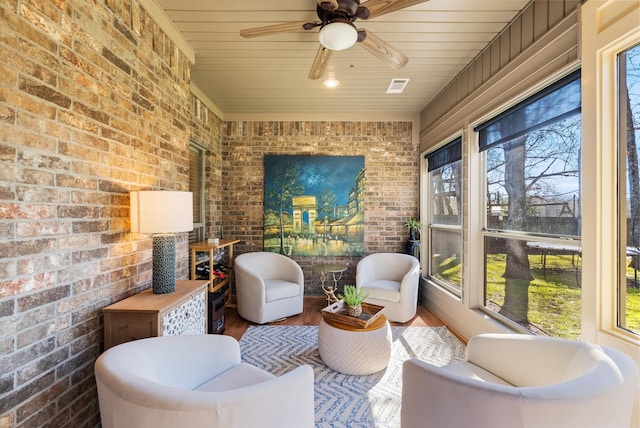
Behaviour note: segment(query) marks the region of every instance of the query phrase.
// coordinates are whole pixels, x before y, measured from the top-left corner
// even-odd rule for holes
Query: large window
[[[189,158],[189,191],[193,193],[193,230],[190,234],[189,238],[190,242],[197,242],[205,239],[205,196],[204,192],[205,174],[204,162],[205,160],[205,149],[193,143],[190,145]]]
[[[575,72],[475,128],[478,133],[479,147],[484,159],[486,194],[484,200],[485,223],[483,231],[485,276],[484,281],[484,308],[491,313],[536,334],[573,338],[580,337],[581,311],[581,257],[580,240],[581,226],[580,161],[581,139],[581,101],[579,72]]]
[[[461,296],[462,287],[461,268],[462,264],[461,213],[462,201],[461,138],[457,138],[443,147],[426,156],[429,175],[431,205],[428,228],[429,234],[429,277],[434,281],[456,295]]]
[[[624,247],[621,252],[624,256],[620,257],[618,298],[617,326],[640,335],[640,280],[639,276],[640,264],[640,173],[639,169],[640,143],[640,44],[618,54],[619,90],[618,126],[619,152],[618,182],[621,215],[619,225],[620,242]]]

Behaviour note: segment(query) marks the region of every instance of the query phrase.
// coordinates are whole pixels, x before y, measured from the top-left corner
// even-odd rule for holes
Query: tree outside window
[[[580,264],[581,199],[580,176],[581,123],[580,106],[580,74],[576,71],[498,116],[478,126],[480,149],[485,154],[486,188],[485,208],[486,216],[484,235],[485,245],[485,291],[484,305],[486,309],[536,334],[573,338],[579,337],[581,313]]]
[[[638,273],[640,266],[640,176],[638,162],[640,154],[637,142],[640,137],[640,44],[623,52],[618,56],[619,84],[619,169],[620,173],[618,181],[620,190],[619,203],[622,214],[620,223],[619,240],[625,247],[621,249],[619,276],[617,322],[619,327],[640,335],[640,281]]]

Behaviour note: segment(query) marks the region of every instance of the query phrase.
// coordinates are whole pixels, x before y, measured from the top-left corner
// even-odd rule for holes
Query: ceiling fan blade
[[[369,52],[394,68],[398,69],[403,67],[408,63],[408,58],[403,54],[379,38],[369,31],[366,31],[366,36],[359,44]]]
[[[241,30],[240,35],[245,38],[250,38],[285,32],[295,32],[301,30],[306,30],[305,26],[314,25],[310,29],[315,27],[319,24],[307,22],[286,22],[288,23],[283,23],[247,29]]]
[[[324,0],[317,0],[318,6],[319,6],[323,9],[329,12],[331,12],[337,9],[338,9],[339,5],[337,0],[330,0],[332,1]]]
[[[308,75],[309,79],[315,80],[321,78],[324,74],[326,70],[333,51],[330,50],[321,45],[320,45]]]
[[[428,1],[429,0],[368,0],[362,4],[359,8],[364,8],[368,9],[369,13],[368,17],[363,17],[363,19],[369,19],[402,9]]]

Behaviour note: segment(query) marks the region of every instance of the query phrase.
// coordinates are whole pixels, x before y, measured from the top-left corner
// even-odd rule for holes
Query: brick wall
[[[44,0],[38,2],[7,0],[0,3],[0,281],[0,428],[33,426],[92,427],[100,422],[92,367],[103,346],[101,308],[151,286],[151,238],[129,233],[129,191],[143,188],[187,190],[189,140],[207,148],[207,235],[215,235],[224,224],[225,235],[243,240],[237,252],[262,249],[262,160],[265,153],[302,153],[332,155],[365,155],[367,171],[365,252],[401,251],[406,235],[402,221],[417,212],[418,192],[417,152],[411,141],[411,125],[407,122],[238,122],[224,123],[201,104],[200,115],[195,114],[196,99],[189,92],[189,62],[135,0]],[[178,237],[177,278],[188,278],[187,235]],[[301,259],[310,293],[320,293],[310,268],[314,261]]]
[[[148,236],[129,234],[129,190],[150,188],[185,190],[188,182],[188,148],[191,112],[189,61],[171,42],[135,0],[107,0],[29,1],[7,0],[0,5],[0,285],[0,427],[29,426],[80,427],[98,425],[99,417],[92,366],[101,349],[102,335],[101,308],[151,285],[151,241]],[[187,236],[178,238],[178,277],[187,278]]]
[[[224,234],[242,241],[237,247],[237,253],[262,250],[264,196],[263,192],[264,154],[301,155],[364,156],[366,172],[365,215],[365,254],[380,252],[402,252],[408,235],[404,223],[407,217],[416,216],[418,211],[419,168],[417,150],[412,143],[412,122],[312,122],[293,121],[289,122],[225,122],[222,137],[222,157],[224,161],[222,187]],[[318,274],[312,272],[313,263],[340,263],[350,265],[339,284],[355,284],[355,266],[359,258],[347,257],[293,257],[303,268],[306,292],[311,295],[322,295]]]

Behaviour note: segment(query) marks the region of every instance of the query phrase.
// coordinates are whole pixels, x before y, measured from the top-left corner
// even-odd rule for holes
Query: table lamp
[[[171,191],[130,191],[130,208],[131,232],[138,233],[153,234],[152,265],[152,291],[156,294],[169,293],[175,291],[176,275],[176,249],[175,233],[193,231],[193,197],[191,192]]]

